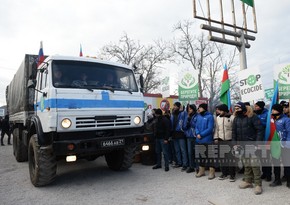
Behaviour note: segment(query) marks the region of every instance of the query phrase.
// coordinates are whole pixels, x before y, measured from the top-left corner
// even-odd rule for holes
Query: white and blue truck
[[[132,166],[135,148],[143,140],[144,132],[144,103],[142,89],[137,81],[132,69],[126,65],[103,61],[92,58],[60,56],[48,56],[37,68],[36,61],[38,56],[26,54],[24,59],[13,79],[6,89],[7,110],[13,131],[13,153],[18,162],[28,161],[30,177],[32,183],[35,187],[48,185],[56,178],[57,160],[64,159],[68,162],[83,158],[93,160],[100,156],[104,156],[109,168],[113,170],[126,170]],[[109,74],[111,82],[105,82]],[[86,74],[85,80],[80,78]]]

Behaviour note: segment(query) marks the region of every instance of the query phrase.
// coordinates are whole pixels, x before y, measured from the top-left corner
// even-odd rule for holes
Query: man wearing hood
[[[260,120],[256,114],[255,114],[250,106],[245,106],[245,104],[239,101],[235,106],[235,113],[234,111],[235,118],[233,124],[233,131],[232,129],[234,147],[236,148],[240,147],[241,148],[252,148],[257,146],[257,142],[263,140],[263,127]],[[244,174],[244,178],[242,182],[239,186],[240,189],[250,188],[254,186],[252,184],[254,181],[255,187],[254,193],[257,195],[262,193],[262,183],[261,176],[260,163],[258,157],[250,155],[248,156],[243,156],[242,160],[243,160],[245,168]],[[243,145],[248,145],[244,147]]]

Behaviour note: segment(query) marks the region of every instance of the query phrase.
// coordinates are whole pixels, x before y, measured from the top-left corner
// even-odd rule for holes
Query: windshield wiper
[[[109,86],[103,86],[99,88],[102,89],[109,90],[114,93],[114,91],[115,91],[113,87]]]

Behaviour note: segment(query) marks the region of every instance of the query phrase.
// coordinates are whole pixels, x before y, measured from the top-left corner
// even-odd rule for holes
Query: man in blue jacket
[[[187,115],[185,111],[182,108],[182,106],[180,102],[175,102],[173,106],[172,114],[171,116],[172,138],[174,143],[174,147],[177,160],[177,164],[174,166],[175,168],[180,167],[182,167],[182,171],[183,171],[187,170],[188,164],[187,150],[186,143],[185,135],[183,129],[182,130],[183,123]]]
[[[266,126],[268,113],[268,109],[264,108],[265,104],[263,101],[257,101],[254,105],[254,111],[259,118],[265,132]],[[267,159],[269,159],[269,160],[263,161],[262,166],[262,172],[261,179],[265,179],[267,181],[271,181],[272,169],[272,162],[270,161],[270,150],[267,150]]]
[[[279,104],[274,104],[272,107],[272,116],[274,120],[276,126],[276,130],[280,139],[281,143],[281,155],[282,163],[284,167],[284,174],[286,178],[287,182],[287,187],[290,188],[290,136],[290,118],[289,118],[284,114],[283,113],[283,107]],[[275,159],[273,156],[274,171],[275,179],[270,185],[271,187],[275,187],[281,185],[282,185],[280,176],[281,170],[280,163],[280,159]]]
[[[214,118],[213,115],[207,111],[208,107],[205,103],[199,105],[198,109],[198,113],[196,121],[196,128],[195,130],[196,134],[196,138],[197,150],[200,156],[200,160],[199,172],[196,175],[196,177],[200,177],[205,176],[205,167],[208,163],[204,163],[204,160],[207,160],[201,158],[202,157],[199,151],[198,147],[201,145],[205,145],[205,146],[209,145],[213,143]],[[215,178],[215,171],[214,164],[209,162],[208,165],[210,168],[208,179],[210,180]]]
[[[185,135],[187,139],[187,146],[188,156],[189,166],[187,170],[186,169],[186,173],[189,173],[194,172],[197,167],[196,168],[195,157],[194,159],[195,153],[195,145],[196,137],[195,133],[196,121],[196,116],[197,116],[196,112],[197,110],[195,105],[193,104],[189,104],[187,107],[187,115],[186,119],[183,124],[183,128]]]

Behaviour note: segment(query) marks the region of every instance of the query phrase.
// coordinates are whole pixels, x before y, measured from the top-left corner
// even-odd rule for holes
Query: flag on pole
[[[231,108],[230,90],[230,82],[228,76],[228,70],[226,65],[224,65],[224,69],[221,88],[220,100],[222,103],[227,105],[228,106],[228,110],[232,111]]]
[[[40,43],[40,48],[37,61],[37,67],[43,62],[45,58],[44,59],[43,46],[42,40]]]
[[[270,105],[269,110],[267,117],[267,121],[265,133],[265,140],[268,145],[270,145],[271,153],[272,157],[278,159],[280,158],[281,154],[281,150],[280,139],[276,130],[274,119],[271,118],[271,114],[272,108],[273,105],[278,103],[279,99],[278,85],[278,81],[276,81],[274,92],[272,99],[272,101]]]
[[[82,49],[82,45],[80,43],[80,52],[79,56],[82,57],[83,56]]]
[[[254,7],[254,0],[240,0],[243,2],[248,5],[252,7]]]

